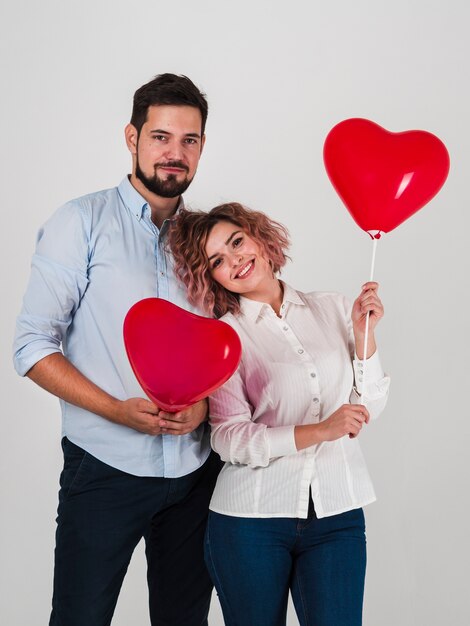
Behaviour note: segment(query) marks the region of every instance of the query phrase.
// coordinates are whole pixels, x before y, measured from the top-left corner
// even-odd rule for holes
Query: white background
[[[365,626],[468,626],[469,494],[467,451],[470,432],[468,404],[468,267],[467,256],[469,156],[469,4],[464,0],[369,0],[317,2],[313,0],[259,0],[170,2],[110,0],[4,2],[0,10],[2,175],[1,284],[1,357],[2,419],[1,430],[0,623],[10,626],[47,624],[49,614],[56,504],[60,464],[60,419],[58,401],[13,373],[10,354],[14,321],[27,280],[36,231],[56,207],[72,197],[116,185],[131,167],[122,132],[130,116],[133,91],[159,72],[187,73],[208,95],[210,107],[205,154],[186,199],[194,208],[209,208],[223,200],[236,200],[264,211],[289,226],[293,241],[293,262],[283,276],[303,290],[338,290],[353,298],[369,272],[371,241],[355,224],[332,189],[322,165],[322,144],[329,129],[342,118],[366,116],[393,131],[422,127],[438,135],[448,147],[452,161],[450,177],[440,194],[425,208],[379,242],[376,273],[387,312],[379,332],[382,360],[393,380],[391,398],[383,417],[360,436],[379,498],[367,511],[369,556],[364,619]],[[129,570],[112,624],[117,626],[148,625],[144,556],[140,545]],[[223,624],[215,595],[210,626]],[[297,623],[290,609],[289,625]]]

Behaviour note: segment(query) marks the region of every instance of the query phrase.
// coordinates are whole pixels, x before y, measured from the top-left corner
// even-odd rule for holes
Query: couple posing
[[[363,507],[375,497],[356,437],[365,423],[383,410],[389,382],[380,365],[373,330],[384,313],[375,282],[365,284],[351,309],[341,295],[330,293],[301,293],[277,279],[289,245],[286,229],[263,214],[234,203],[221,205],[207,213],[186,211],[181,196],[193,180],[204,144],[208,106],[204,94],[186,77],[163,73],[137,90],[125,138],[132,157],[132,173],[116,187],[68,202],[40,229],[23,307],[16,323],[15,369],[61,399],[64,463],[60,481],[51,626],[104,626],[110,624],[119,593],[134,547],[145,538],[151,622],[153,626],[205,626],[213,583],[217,590],[227,626],[279,626],[285,623],[288,593],[290,589],[300,623],[321,626],[359,626],[361,621],[366,555]],[[209,399],[176,414],[166,413],[144,398],[127,360],[122,338],[122,324],[129,307],[145,297],[163,297],[189,310],[221,318],[235,328],[242,342],[243,358],[235,375]],[[366,408],[360,404],[363,359],[367,359]],[[362,352],[367,311],[371,313],[367,355]]]

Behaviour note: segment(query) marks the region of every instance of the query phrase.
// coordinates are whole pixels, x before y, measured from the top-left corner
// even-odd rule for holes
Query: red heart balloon
[[[161,408],[167,411],[176,412],[204,398],[229,379],[238,366],[241,356],[241,343],[236,331],[230,326],[222,321],[206,318],[189,312],[168,301],[158,298],[148,298],[135,303],[128,312],[124,321],[124,341],[130,363],[135,374],[145,393]]]
[[[327,173],[334,187],[356,222],[363,230],[388,232],[395,228],[430,201],[443,185],[447,177],[450,165],[448,152],[441,140],[429,132],[418,130],[393,133],[366,119],[352,118],[340,122],[329,132],[324,145],[324,161]]]

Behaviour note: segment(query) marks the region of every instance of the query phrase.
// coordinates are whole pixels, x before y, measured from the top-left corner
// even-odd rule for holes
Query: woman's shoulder
[[[306,292],[292,288],[291,286],[287,286],[288,289],[298,295],[301,300],[305,303],[325,303],[325,304],[329,302],[334,303],[342,303],[346,300],[345,296],[341,293],[334,291],[312,291]]]
[[[339,314],[341,317],[348,318],[351,312],[351,306],[348,300],[343,294],[336,291],[303,291],[287,286],[289,298],[294,301],[297,299],[298,303],[302,303],[315,313],[334,314]]]
[[[237,316],[236,316],[230,312],[228,312],[221,316],[218,320],[226,323],[232,326],[236,326],[237,324]]]

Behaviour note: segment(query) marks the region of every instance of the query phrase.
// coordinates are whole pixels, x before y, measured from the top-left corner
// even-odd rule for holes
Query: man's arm
[[[79,371],[61,352],[61,344],[65,338],[70,324],[88,287],[88,267],[90,251],[94,246],[89,241],[92,228],[91,208],[86,204],[73,201],[61,207],[39,231],[35,253],[33,257],[31,275],[24,299],[22,310],[17,321],[14,345],[14,362],[17,372],[22,376],[26,375],[43,388],[66,401],[103,417],[115,423],[124,425],[144,433],[155,435],[163,432],[157,419],[159,408],[144,398],[132,398],[122,401],[112,396],[96,385]],[[195,429],[205,417],[198,404],[172,417],[175,427],[165,431],[171,434],[184,434]]]
[[[40,360],[25,374],[37,384],[49,392],[69,403],[101,416],[115,423],[123,425],[149,435],[169,434],[178,435],[188,434],[197,428],[207,417],[207,401],[203,400],[184,410],[174,414],[160,412],[159,407],[148,400],[141,398],[131,398],[123,401],[115,398],[100,388],[86,377],[60,353],[54,353]]]
[[[26,374],[30,379],[49,392],[72,404],[101,416],[115,423],[127,426],[145,434],[156,435],[161,434],[161,429],[159,425],[159,408],[148,400],[141,398],[132,398],[122,401],[115,398],[100,388],[86,377],[60,353],[54,353],[38,361]]]

